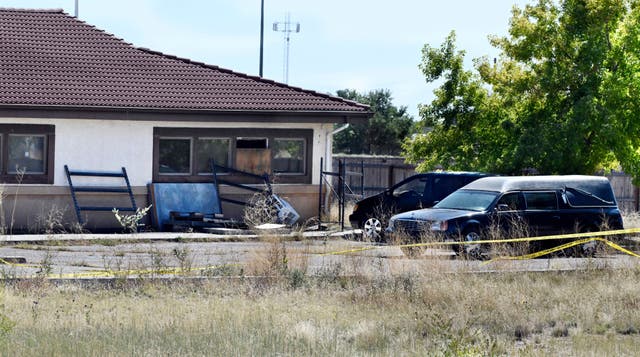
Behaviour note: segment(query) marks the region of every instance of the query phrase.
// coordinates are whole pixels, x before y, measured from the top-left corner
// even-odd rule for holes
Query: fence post
[[[361,190],[360,191],[361,198],[364,198],[364,160],[361,160],[361,169],[360,186]]]
[[[339,162],[339,200],[338,198],[339,204],[339,213],[338,211],[340,221],[341,231],[344,231],[344,214],[345,192],[345,164],[341,159]]]
[[[392,163],[388,168],[388,183],[387,187],[390,187],[395,184],[394,173],[394,166]]]
[[[318,230],[320,230],[320,228],[322,220],[322,198],[323,188],[324,174],[323,157],[321,157],[320,160],[320,165],[319,176],[320,174],[319,187],[318,208]]]

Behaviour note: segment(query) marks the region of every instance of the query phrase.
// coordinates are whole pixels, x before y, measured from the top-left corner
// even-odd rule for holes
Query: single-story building
[[[118,171],[125,166],[138,206],[149,205],[147,187],[149,183],[176,182],[212,182],[211,161],[241,170],[261,169],[273,174],[275,192],[288,199],[303,218],[316,216],[321,157],[330,169],[333,124],[367,121],[372,115],[368,106],[329,95],[134,46],[58,10],[0,9],[0,175],[2,191],[0,226],[11,230],[40,229],[43,224],[74,223],[76,219],[64,166],[73,170]],[[99,228],[116,224],[112,213],[97,214],[87,213],[87,229]],[[113,199],[108,195],[85,193],[83,199],[102,201]],[[231,186],[221,187],[222,195],[234,196],[244,193]],[[241,215],[238,207],[223,205],[225,216]],[[99,184],[96,178],[87,178],[87,184]]]

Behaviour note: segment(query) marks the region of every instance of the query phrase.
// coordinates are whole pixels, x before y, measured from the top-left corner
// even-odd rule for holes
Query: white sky
[[[456,30],[458,48],[467,51],[467,64],[471,68],[471,59],[485,55],[496,57],[497,51],[489,45],[487,35],[506,35],[513,4],[522,7],[533,0],[422,0],[331,0],[315,1],[293,0],[265,0],[264,77],[283,82],[284,44],[283,33],[272,31],[272,23],[284,21],[286,13],[290,13],[292,23],[300,23],[301,31],[290,35],[289,84],[307,89],[333,94],[340,89],[353,89],[363,92],[378,89],[390,89],[396,106],[407,106],[414,118],[418,120],[417,105],[432,100],[434,86],[428,86],[418,68],[424,43],[439,47],[450,30]],[[135,45],[257,76],[259,70],[260,0],[79,0],[79,19]],[[75,0],[0,0],[0,7],[35,8],[62,8],[66,13],[74,15]]]

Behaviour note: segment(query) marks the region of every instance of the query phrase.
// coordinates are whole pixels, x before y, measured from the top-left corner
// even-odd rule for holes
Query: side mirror
[[[506,204],[498,204],[497,206],[497,210],[500,211],[507,211],[511,210],[509,206]]]

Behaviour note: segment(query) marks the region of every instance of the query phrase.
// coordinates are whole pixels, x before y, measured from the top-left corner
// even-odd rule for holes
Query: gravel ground
[[[620,268],[639,266],[640,259],[628,255],[611,252],[591,258],[570,258],[556,257],[544,259],[481,261],[458,259],[446,249],[428,249],[417,258],[407,258],[398,247],[384,246],[344,239],[344,235],[310,234],[304,237],[290,237],[279,243],[274,243],[271,239],[252,236],[232,236],[195,233],[144,233],[132,235],[41,235],[0,237],[5,243],[0,248],[0,258],[24,261],[24,264],[0,264],[0,274],[9,278],[16,277],[47,276],[53,278],[81,278],[104,277],[106,271],[116,272],[130,276],[146,275],[151,271],[153,275],[176,275],[165,269],[178,268],[190,268],[189,276],[203,276],[222,271],[226,274],[256,275],[266,271],[269,264],[283,259],[290,268],[305,270],[311,275],[331,271],[347,275],[386,275],[427,272],[483,272],[568,270],[609,267]],[[350,249],[356,250],[346,254],[330,254]]]

